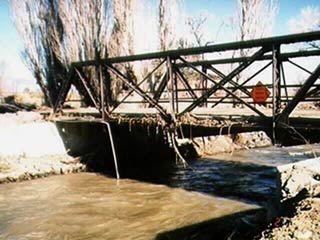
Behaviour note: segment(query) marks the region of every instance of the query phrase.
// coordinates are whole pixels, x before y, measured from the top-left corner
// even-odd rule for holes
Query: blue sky
[[[21,47],[21,43],[15,30],[10,15],[9,5],[7,0],[0,0],[0,62],[4,63],[5,67],[5,73],[6,84],[10,90],[20,90],[28,86],[35,85],[31,75],[22,62],[20,57]],[[208,22],[209,26],[207,27],[210,29],[216,30],[222,22],[228,23],[230,17],[234,15],[236,7],[236,0],[184,0],[186,13],[195,16],[202,12],[210,13],[211,18]],[[320,0],[279,0],[279,10],[275,24],[273,35],[281,35],[289,33],[288,25],[288,21],[292,18],[298,17],[302,8],[309,6],[320,7]]]

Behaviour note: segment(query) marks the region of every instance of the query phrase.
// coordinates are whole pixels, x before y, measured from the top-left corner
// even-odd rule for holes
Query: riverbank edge
[[[18,182],[45,177],[52,175],[56,175],[72,173],[83,172],[87,170],[86,164],[81,163],[80,158],[74,158],[69,156],[57,129],[55,123],[45,120],[41,114],[36,112],[19,112],[13,113],[0,114],[0,183]]]
[[[72,158],[67,155],[59,155],[61,156],[53,155],[49,156],[27,157],[19,157],[15,159],[14,164],[7,159],[7,163],[0,161],[0,184],[25,181],[35,179],[47,177],[54,175],[61,175],[73,173],[78,173],[88,171],[86,165],[82,164],[78,158]],[[4,158],[0,157],[0,160]],[[12,155],[10,158],[12,159]]]
[[[74,158],[65,153],[35,156],[29,156],[24,152],[18,153],[14,155],[4,155],[0,153],[0,184],[4,183],[25,181],[40,178],[47,177],[53,175],[57,175],[73,173],[86,172],[89,170],[85,163],[81,163],[81,157]],[[211,156],[220,153],[225,153],[232,152],[244,149],[259,148],[269,146],[268,143],[262,147],[259,141],[257,145],[252,144],[255,142],[256,137],[262,134],[258,132],[254,133],[242,133],[238,139],[246,139],[246,142],[238,143],[240,142],[233,141],[231,137],[227,135],[214,136],[201,139],[201,143],[195,149],[199,157]],[[203,139],[205,139],[207,147],[202,144]],[[198,138],[194,141],[200,141]],[[216,148],[221,146],[220,150]]]

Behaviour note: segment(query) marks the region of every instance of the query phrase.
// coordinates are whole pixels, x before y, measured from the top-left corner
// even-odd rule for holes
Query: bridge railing
[[[320,60],[316,69],[307,69],[293,60],[297,58],[320,58],[320,49],[314,49],[302,51],[281,52],[285,47],[292,44],[298,44],[320,40],[320,31],[313,32],[237,42],[218,44],[193,48],[173,50],[128,56],[110,58],[72,63],[69,77],[63,84],[60,91],[58,101],[55,107],[56,112],[61,108],[68,92],[75,79],[80,82],[96,108],[101,112],[103,118],[107,118],[113,114],[120,108],[127,104],[137,104],[141,107],[154,108],[161,117],[168,123],[178,121],[180,117],[198,108],[212,108],[214,113],[215,107],[225,104],[240,105],[261,118],[269,118],[261,109],[266,106],[272,108],[273,123],[280,122],[287,123],[289,116],[300,102],[319,101],[320,84],[319,80],[320,72]],[[127,64],[132,64],[137,61],[142,62],[149,61],[149,65],[153,66],[142,78],[133,81],[123,67]],[[128,89],[122,91],[122,96],[118,98],[116,103],[110,103],[105,96],[105,91],[112,91],[106,87],[111,85],[105,82],[111,79],[117,79]],[[258,80],[263,82],[270,92],[270,95],[263,104],[257,104],[251,97],[251,92]],[[293,66],[309,75],[300,84],[288,84],[289,80],[286,71],[287,64]],[[95,68],[99,75],[101,91],[99,93],[92,91],[92,80],[86,78],[84,72],[85,68]],[[111,78],[102,78],[104,70]],[[154,83],[150,84],[153,78]]]

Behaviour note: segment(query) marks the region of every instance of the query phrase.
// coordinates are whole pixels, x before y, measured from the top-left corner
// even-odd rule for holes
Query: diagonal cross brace
[[[237,75],[245,69],[262,56],[267,52],[270,51],[270,47],[263,47],[251,57],[247,60],[249,61],[244,62],[235,69],[221,80],[221,81],[209,89],[200,97],[185,109],[181,114],[192,111],[195,108],[205,100],[207,99],[220,88],[231,80]],[[183,62],[189,65],[189,63],[182,58],[178,58]]]
[[[156,72],[165,61],[164,59],[163,61],[162,61],[150,72],[148,74],[141,82],[137,84],[138,88],[140,86],[149,78]],[[123,97],[119,103],[117,103],[117,104],[111,111],[111,113],[115,111],[119,106],[120,105],[135,91],[131,89],[124,98]]]
[[[59,111],[64,103],[68,93],[71,87],[72,79],[72,78],[74,74],[74,69],[72,66],[67,76],[66,80],[62,82],[62,85],[58,94],[57,100],[54,106],[53,110],[55,113]]]
[[[243,88],[246,83],[247,83],[263,71],[268,67],[270,66],[272,62],[270,62],[267,64],[262,68],[246,80],[240,84],[241,85],[235,87],[232,91],[233,93],[237,91],[239,88]],[[218,105],[218,104],[224,102],[222,101],[229,97],[230,94],[228,93],[227,92],[226,96],[222,97],[218,102],[211,106],[211,108],[213,108]]]
[[[259,115],[263,117],[265,117],[265,115],[257,109],[253,107],[245,101],[239,97],[235,95],[232,91],[223,86],[222,86],[210,77],[209,75],[205,74],[199,70],[194,66],[193,67],[190,63],[189,67],[190,67],[199,73],[202,74],[207,77],[208,81],[209,80],[217,86],[219,85],[219,87],[220,88],[226,92],[230,95],[232,96],[240,102],[242,103],[250,109],[255,112]],[[180,116],[185,113],[183,112],[179,114]]]
[[[180,70],[180,69],[175,66],[174,65],[174,69],[177,75],[181,81],[182,83],[188,91],[192,98],[196,100],[198,99],[198,98],[188,82],[185,78]]]
[[[309,77],[299,90],[294,97],[288,104],[278,117],[277,120],[277,121],[282,122],[286,122],[289,116],[301,100],[302,101],[305,97],[305,96],[310,89],[320,76],[320,63],[317,67]]]
[[[290,60],[288,60],[288,62],[307,73],[312,74],[312,72],[296,63]],[[311,96],[317,93],[319,90],[320,89],[318,85],[316,88],[308,92],[305,97],[306,97],[306,98]],[[318,78],[319,80],[319,77]]]
[[[97,110],[98,109],[101,113],[99,105],[94,97],[94,96],[91,91],[89,84],[89,81],[86,81],[78,69],[75,69],[75,70],[79,77],[81,81],[81,82],[86,90],[91,100],[94,104]]]
[[[129,81],[128,80],[122,73],[111,65],[107,64],[106,67],[112,72],[119,77],[119,79],[123,82],[130,88],[140,96],[146,100],[147,102],[158,110],[160,114],[167,123],[171,123],[172,122],[172,118],[171,117],[161,105],[160,105],[153,99],[149,96],[140,88],[134,84]]]
[[[239,84],[231,79],[230,82],[235,88],[237,90],[239,89],[240,90],[248,96],[251,97],[250,92],[246,89],[242,87],[243,86]],[[210,65],[211,66],[207,66],[208,68],[209,69],[216,73],[216,74],[222,78],[225,78],[226,76],[226,75],[217,69]]]
[[[165,88],[167,85],[167,72],[165,72],[160,79],[160,82],[158,87],[154,94],[153,99],[157,104],[162,94],[165,89]],[[152,106],[151,103],[150,106]]]

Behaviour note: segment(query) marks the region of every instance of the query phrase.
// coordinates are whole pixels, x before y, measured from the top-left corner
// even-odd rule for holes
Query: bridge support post
[[[168,93],[170,101],[171,113],[172,118],[175,122],[178,109],[177,108],[178,100],[176,99],[177,95],[177,86],[176,81],[173,70],[172,64],[172,60],[168,55],[167,60],[167,73],[168,71],[167,78],[167,83]]]
[[[205,76],[207,73],[207,68],[206,66],[202,66],[202,72],[205,74],[201,75],[202,80],[201,83],[202,90],[202,94],[205,94],[207,87],[208,80],[206,76]],[[207,100],[206,98],[203,102],[203,107],[207,107]]]
[[[281,68],[280,49],[280,45],[273,45],[272,50],[272,78],[273,94],[272,103],[273,119],[272,123],[273,135],[273,143],[277,145],[277,143],[278,133],[277,135],[278,127],[276,121],[277,117],[280,113],[281,109]]]
[[[101,101],[100,99],[101,107],[100,105],[101,109],[102,119],[104,122],[106,119],[105,104],[104,87],[103,79],[102,74],[102,67],[100,64],[99,68],[99,72],[100,88],[100,95]]]

